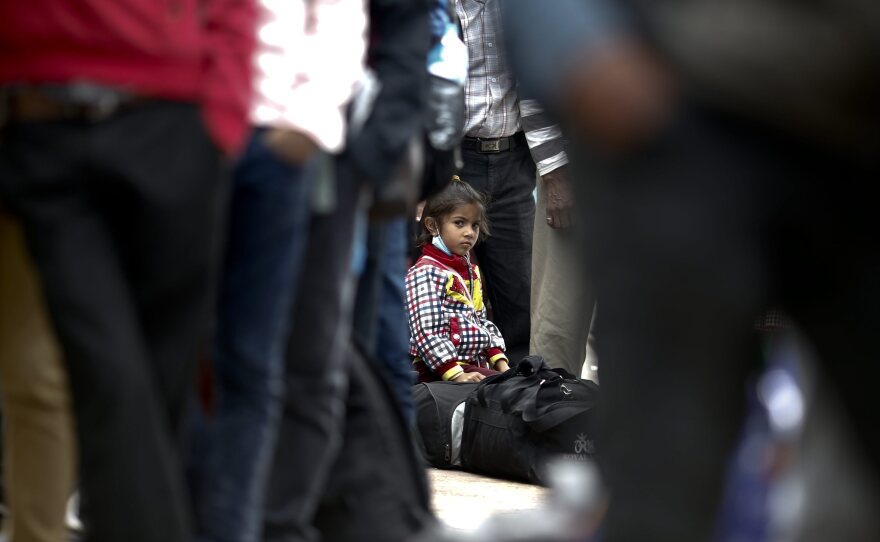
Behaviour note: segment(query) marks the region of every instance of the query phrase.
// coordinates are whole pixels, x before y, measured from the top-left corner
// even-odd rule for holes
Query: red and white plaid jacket
[[[416,362],[422,361],[444,380],[448,380],[463,372],[461,365],[471,364],[483,367],[490,367],[500,360],[507,360],[504,350],[504,341],[496,325],[488,320],[483,300],[479,269],[471,264],[463,257],[456,255],[449,256],[432,245],[426,245],[422,251],[422,255],[408,273],[406,279],[406,296],[410,334],[410,354],[416,357]]]

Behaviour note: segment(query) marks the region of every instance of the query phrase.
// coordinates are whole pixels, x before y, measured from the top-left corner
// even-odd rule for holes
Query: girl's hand
[[[453,382],[459,383],[474,382],[478,382],[486,378],[481,373],[475,372],[469,373],[461,373],[457,375],[450,380]]]
[[[498,360],[500,361],[496,362],[493,368],[497,371],[500,372],[504,372],[510,369],[508,362],[504,360]]]

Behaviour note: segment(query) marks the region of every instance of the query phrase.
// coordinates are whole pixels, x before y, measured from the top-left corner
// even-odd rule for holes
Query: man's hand
[[[468,373],[460,373],[455,377],[451,379],[452,382],[461,383],[474,382],[478,382],[484,379],[485,377],[484,375],[478,372],[472,372]]]
[[[508,362],[503,360],[500,360],[495,363],[493,369],[499,372],[505,372],[510,369]]]
[[[673,111],[675,89],[672,75],[648,49],[635,42],[615,42],[608,45],[585,58],[580,65],[576,64],[567,77],[564,105],[578,129],[584,133],[590,143],[605,151],[620,151],[649,138],[665,125]]]
[[[317,151],[317,147],[313,140],[308,136],[301,132],[293,130],[275,128],[268,131],[265,135],[264,142],[268,148],[284,161],[297,166],[305,164],[313,155]]]
[[[546,223],[553,229],[564,229],[570,227],[570,211],[573,205],[573,197],[568,174],[568,166],[562,166],[542,176],[543,188],[546,195]]]

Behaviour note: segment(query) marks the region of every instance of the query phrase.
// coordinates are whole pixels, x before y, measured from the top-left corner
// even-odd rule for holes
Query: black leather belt
[[[515,136],[510,136],[501,138],[482,138],[464,137],[461,145],[463,149],[473,150],[479,153],[490,154],[504,152],[510,150],[512,146],[512,141]]]

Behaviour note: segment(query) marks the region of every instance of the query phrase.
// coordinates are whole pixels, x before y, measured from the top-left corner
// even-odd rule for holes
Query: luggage
[[[598,385],[590,381],[579,379],[562,369],[550,369],[540,356],[528,356],[509,371],[481,381],[467,399],[462,442],[462,461],[464,469],[484,474],[527,481],[547,485],[546,465],[553,459],[561,457],[569,460],[582,461],[592,459],[596,454],[595,437],[596,433],[595,407],[599,398]]]
[[[453,431],[452,424],[456,409],[465,402],[469,394],[476,389],[477,383],[458,383],[442,381],[416,384],[413,389],[413,398],[415,406],[417,431],[415,436],[418,447],[427,463],[436,468],[449,468],[454,467],[461,441],[460,431]]]

